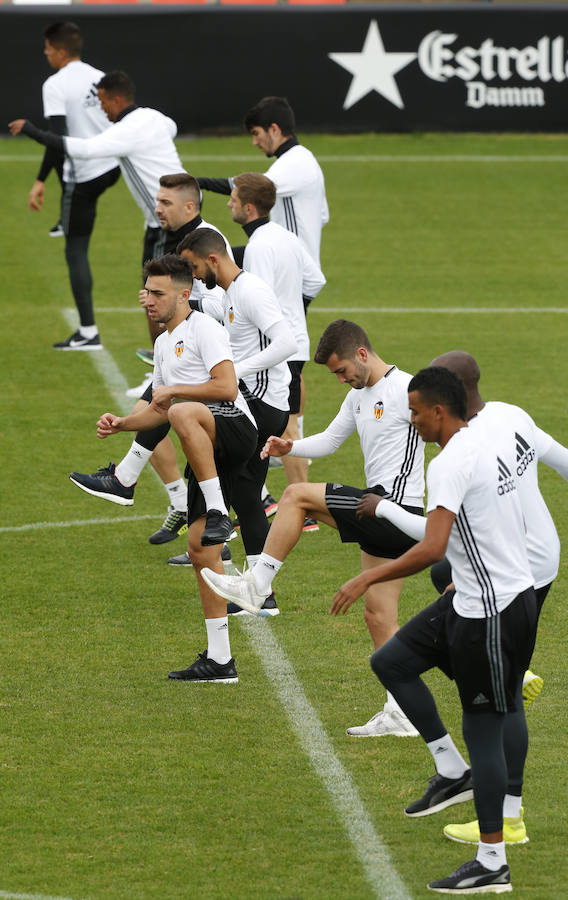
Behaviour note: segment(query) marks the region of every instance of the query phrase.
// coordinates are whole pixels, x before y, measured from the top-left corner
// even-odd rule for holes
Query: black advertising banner
[[[139,104],[159,108],[177,120],[180,134],[239,130],[243,113],[264,94],[286,95],[295,109],[300,130],[333,132],[438,130],[487,131],[565,131],[568,113],[568,9],[557,6],[482,6],[476,3],[456,6],[371,4],[322,7],[127,7],[75,6],[54,13],[39,7],[0,7],[0,23],[3,39],[1,110],[3,126],[13,117],[41,118],[40,85],[50,72],[43,58],[41,33],[46,24],[59,19],[74,19],[84,31],[86,60],[104,70],[124,69],[136,80]]]

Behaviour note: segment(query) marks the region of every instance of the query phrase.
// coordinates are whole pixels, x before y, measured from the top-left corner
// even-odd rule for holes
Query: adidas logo
[[[219,631],[223,630],[228,629],[228,625],[229,624],[225,623],[220,626],[219,626],[217,630]]]
[[[497,456],[498,478],[499,483],[497,491],[499,496],[502,496],[516,489],[516,486],[510,470],[506,464]]]
[[[333,489],[335,490],[340,489],[344,486],[342,484],[338,483],[333,483]]]
[[[132,451],[134,455],[141,459],[142,458],[142,454],[138,450],[134,449]]]
[[[524,473],[529,465],[535,458],[535,451],[519,433],[515,433],[517,457],[517,474],[520,478]]]
[[[442,753],[447,751],[448,748],[444,746],[438,746],[435,750],[435,755],[438,755]]]
[[[489,703],[488,699],[483,693],[479,693],[474,699],[473,701],[473,705],[478,705],[482,704]]]

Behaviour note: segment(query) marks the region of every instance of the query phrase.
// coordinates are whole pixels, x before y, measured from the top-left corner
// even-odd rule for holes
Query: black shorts
[[[360,489],[335,483],[327,483],[325,494],[326,506],[336,522],[342,542],[351,542],[358,543],[364,552],[373,556],[391,559],[396,559],[417,543],[385,519],[374,517],[357,518],[356,509],[359,498],[366,493],[375,493],[380,496],[386,496],[387,492],[381,485],[372,488]],[[414,514],[424,516],[422,507],[402,506],[402,508]]]
[[[258,437],[257,430],[248,417],[231,402],[224,402],[215,404],[206,404],[215,418],[216,436],[215,463],[225,503],[228,509],[232,504],[232,496],[235,482],[249,459],[256,452]],[[206,514],[206,504],[199,484],[192,470],[185,469],[188,479],[188,519],[189,525]]]
[[[289,387],[289,398],[290,414],[297,414],[300,412],[301,400],[301,377],[304,361],[298,360],[288,361],[288,365],[291,375],[291,379]]]
[[[62,198],[61,214],[62,224],[66,237],[73,237],[90,236],[94,226],[97,202],[102,193],[117,182],[120,175],[120,169],[116,167],[96,178],[82,183],[64,182]]]
[[[520,593],[501,613],[493,617],[476,619],[460,616],[453,607],[454,590],[449,591],[410,620],[398,631],[396,637],[428,663],[430,668],[438,667],[450,678],[456,681],[463,709],[470,713],[493,711],[502,713],[516,711],[519,683],[530,662],[536,637],[537,607],[535,592],[532,587]]]

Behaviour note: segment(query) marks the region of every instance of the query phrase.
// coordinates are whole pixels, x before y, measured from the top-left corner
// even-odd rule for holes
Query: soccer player
[[[424,445],[410,421],[407,389],[411,376],[386,363],[375,353],[365,332],[355,323],[340,319],[331,323],[322,334],[314,358],[316,363],[325,364],[338,381],[352,386],[337,415],[324,432],[294,442],[271,436],[262,452],[264,456],[289,454],[305,457],[321,457],[332,453],[357,429],[364,460],[367,490],[386,496],[418,515],[423,515],[424,477]],[[398,557],[413,545],[413,541],[389,523],[356,518],[357,502],[366,490],[333,482],[317,484],[290,484],[285,490],[258,563],[241,577],[223,576],[203,569],[203,578],[219,594],[254,615],[272,590],[272,581],[300,537],[305,515],[339,530],[341,541],[360,544],[362,571],[373,569],[379,564]],[[375,648],[382,646],[398,629],[398,602],[404,579],[398,578],[367,591],[365,598],[365,619]],[[366,725],[350,727],[347,733],[353,736],[378,736],[382,735],[415,736],[416,732],[389,693],[385,705]]]
[[[517,406],[500,402],[484,402],[479,393],[480,370],[473,356],[463,351],[451,351],[436,358],[431,365],[447,368],[461,378],[466,388],[468,425],[473,431],[482,424],[494,439],[515,447],[516,465],[513,473],[522,507],[526,529],[527,554],[534,581],[539,616],[545,599],[558,572],[560,551],[560,544],[554,523],[539,488],[537,467],[539,460],[551,466],[568,481],[568,450],[535,425],[530,416]],[[522,783],[519,778],[523,771],[528,745],[525,717],[516,713],[507,717],[505,727],[505,751],[510,778],[504,801],[504,839],[506,843],[519,844],[528,841],[522,806]],[[361,500],[361,513],[385,517],[415,539],[420,540],[424,537],[425,519],[408,515],[388,501],[379,500],[368,495]],[[476,844],[480,836],[478,821],[464,824],[451,824],[444,827],[444,834],[450,839]],[[522,691],[525,710],[542,689],[542,678],[527,670],[524,674]],[[445,560],[438,567],[443,566],[444,576],[439,575],[441,593],[450,585],[452,578],[450,564]]]
[[[106,189],[116,183],[120,175],[117,159],[112,156],[102,159],[72,160],[64,157],[61,147],[46,147],[40,168],[29,195],[29,205],[32,210],[40,211],[45,197],[45,181],[52,170],[56,170],[62,181],[61,227],[65,236],[65,256],[69,274],[70,284],[79,317],[79,330],[65,340],[57,342],[52,346],[58,350],[98,350],[102,346],[94,316],[92,293],[93,280],[88,257],[88,248],[95,221],[98,198]],[[104,73],[81,60],[82,38],[79,27],[71,22],[57,22],[44,30],[44,53],[48,63],[55,72],[43,83],[42,92],[44,116],[48,122],[50,132],[61,140],[63,135],[84,139],[96,136],[108,127],[108,121],[101,107],[95,86]]]
[[[168,421],[178,434],[190,469],[188,493],[189,554],[196,573],[206,624],[208,647],[188,668],[171,672],[170,679],[198,682],[235,682],[239,679],[230,648],[226,607],[204,583],[200,575],[203,565],[222,571],[221,548],[227,536],[228,509],[243,466],[257,447],[257,432],[254,420],[238,388],[227,331],[215,320],[191,309],[188,303],[192,284],[191,268],[185,260],[172,254],[145,263],[148,315],[166,324],[166,330],[156,340],[152,403],[137,413],[122,418],[106,412],[96,425],[100,439],[122,431],[139,431]]]
[[[297,346],[292,358],[288,360],[291,377],[289,392],[290,414],[287,427],[282,437],[293,440],[299,439],[298,417],[301,413],[302,387],[302,371],[304,364],[310,357],[310,345],[302,296],[315,297],[326,283],[323,273],[294,234],[271,220],[269,215],[276,201],[276,189],[274,183],[267,177],[258,173],[245,173],[235,177],[228,205],[233,219],[241,225],[248,238],[244,253],[243,269],[259,276],[271,287],[293,332]],[[309,481],[307,460],[286,455],[283,459],[288,483]]]
[[[324,176],[314,154],[298,142],[295,134],[296,126],[294,113],[286,98],[270,96],[263,98],[245,114],[244,123],[246,130],[252,135],[253,145],[259,148],[268,158],[277,157],[265,174],[275,183],[277,195],[276,202],[272,210],[272,220],[297,235],[318,266],[320,262],[321,230],[329,220],[329,212],[326,198]],[[230,195],[234,183],[232,178],[215,179],[209,178],[197,178],[203,189]],[[306,297],[306,306],[312,298]]]
[[[393,638],[371,656],[371,665],[381,682],[391,691],[427,744],[437,767],[424,795],[404,810],[410,817],[420,817],[474,797],[480,830],[476,859],[463,864],[453,874],[428,884],[431,890],[447,893],[503,892],[511,890],[503,833],[503,801],[508,785],[504,730],[508,716],[523,716],[522,679],[533,652],[537,621],[537,603],[528,559],[523,511],[514,474],[517,463],[513,441],[502,442],[481,420],[475,427],[467,428],[467,400],[462,380],[446,368],[432,366],[419,372],[407,385],[413,424],[425,441],[437,442],[442,449],[428,467],[428,517],[423,540],[398,559],[362,574],[343,585],[334,598],[330,614],[343,613],[369,585],[417,573],[448,554],[454,576],[454,588],[407,622]],[[463,713],[463,733],[471,761],[471,771],[440,720],[432,695],[419,675],[436,666],[457,682]]]

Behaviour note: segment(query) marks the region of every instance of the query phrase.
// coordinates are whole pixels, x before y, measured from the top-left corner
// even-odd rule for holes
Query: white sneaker
[[[141,384],[132,388],[126,389],[126,396],[133,398],[138,398],[142,397],[146,390],[152,382],[154,373],[150,372],[145,375],[143,380]]]
[[[254,615],[258,615],[264,602],[270,594],[263,595],[259,594],[253,577],[252,570],[248,570],[242,575],[235,576],[221,575],[208,568],[203,568],[200,573],[207,585],[216,593],[228,601],[236,603],[242,609]]]
[[[354,726],[347,729],[346,733],[351,736],[365,737],[391,735],[402,737],[414,737],[419,736],[419,733],[414,727],[407,717],[397,709],[391,709],[385,705],[385,708],[377,713],[365,724],[361,726]]]

